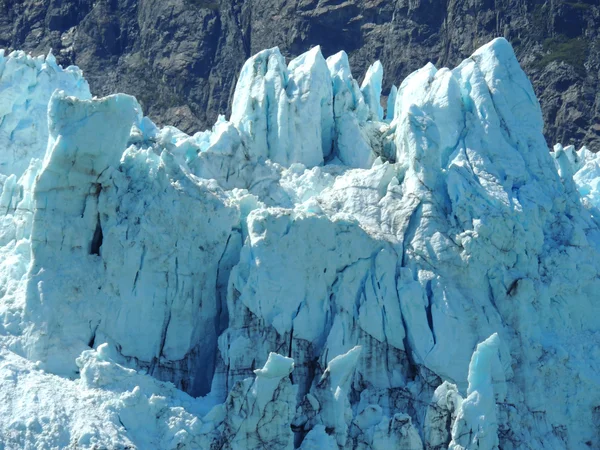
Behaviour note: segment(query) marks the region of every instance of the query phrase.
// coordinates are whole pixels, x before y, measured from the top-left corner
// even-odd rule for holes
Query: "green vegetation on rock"
[[[204,0],[185,0],[186,2],[187,3],[193,6],[200,8],[208,9],[213,10],[217,10],[219,9],[219,5],[216,1]]]
[[[544,40],[543,46],[545,54],[538,59],[535,64],[537,67],[542,68],[555,61],[562,61],[570,65],[580,73],[584,73],[586,69],[584,65],[587,59],[589,48],[589,44],[585,39],[580,37],[569,39],[561,34]]]
[[[581,2],[565,2],[567,3],[564,3],[572,8],[577,9],[584,11],[590,10],[592,7],[590,4]]]

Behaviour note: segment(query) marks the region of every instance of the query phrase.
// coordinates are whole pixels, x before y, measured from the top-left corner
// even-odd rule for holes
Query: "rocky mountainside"
[[[594,149],[600,141],[600,99],[598,92],[600,6],[596,0],[550,1],[528,0],[212,0],[0,0],[0,46],[40,54],[52,48],[60,64],[76,64],[84,70],[95,95],[124,92],[137,96],[148,115],[160,124],[171,124],[189,132],[211,127],[219,113],[228,115],[237,76],[244,60],[261,49],[278,46],[285,57],[291,58],[320,43],[326,57],[342,49],[348,51],[353,72],[361,75],[375,59],[380,59],[385,69],[384,94],[411,72],[431,61],[438,67],[455,65],[481,45],[498,36],[505,36],[514,46],[518,59],[531,79],[542,106],[547,141],[589,145]]]

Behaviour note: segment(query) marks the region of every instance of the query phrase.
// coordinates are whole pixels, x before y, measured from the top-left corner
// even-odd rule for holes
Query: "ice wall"
[[[600,236],[596,213],[593,156],[558,147],[550,155],[543,137],[539,104],[507,41],[497,38],[452,70],[427,66],[409,76],[390,96],[386,119],[380,105],[382,66],[374,63],[360,88],[351,74],[345,52],[325,59],[317,47],[287,64],[277,49],[261,51],[244,65],[236,90],[231,120],[221,117],[211,130],[188,136],[171,127],[159,129],[144,117],[134,98],[123,95],[91,100],[77,92],[51,93],[61,83],[47,85],[49,135],[44,161],[34,159],[19,181],[20,167],[4,183],[0,204],[4,206],[0,314],[0,384],[3,395],[0,433],[10,437],[9,445],[163,448],[383,449],[392,448],[587,448],[600,445],[598,431],[600,354],[596,347],[599,325]],[[35,60],[16,53],[7,60],[17,68]],[[23,112],[17,109],[7,114],[9,122]]]
[[[0,50],[0,89],[2,93],[0,103],[0,145],[2,149],[0,156],[0,174],[5,177],[13,174],[18,178],[25,172],[32,158],[42,158],[48,141],[48,128],[47,111],[50,97],[55,88],[84,99],[91,97],[88,85],[78,67],[70,67],[64,69],[58,65],[51,52],[47,57],[41,56],[34,59],[23,52],[14,52],[7,56],[4,50]]]

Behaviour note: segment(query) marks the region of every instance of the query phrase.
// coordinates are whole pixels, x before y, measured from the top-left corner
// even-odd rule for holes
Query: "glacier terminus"
[[[221,116],[210,130],[188,135],[173,127],[157,128],[132,96],[93,97],[80,69],[59,67],[53,55],[34,57],[17,51],[0,57],[0,449],[267,449],[271,450],[406,449],[600,449],[600,157],[586,148],[546,147],[540,105],[507,40],[498,37],[451,70],[428,64],[391,89],[385,110],[381,106],[383,68],[375,61],[359,85],[343,51],[325,59],[317,46],[288,63],[276,47],[259,52],[245,63],[238,79],[230,119]]]

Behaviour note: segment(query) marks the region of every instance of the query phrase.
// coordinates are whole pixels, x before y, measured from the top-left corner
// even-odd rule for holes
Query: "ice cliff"
[[[600,200],[600,161],[591,152],[558,145],[551,154],[544,142],[540,106],[507,41],[497,38],[452,70],[426,65],[391,91],[386,112],[380,106],[382,67],[377,61],[358,85],[342,52],[325,59],[318,47],[287,63],[277,48],[262,51],[246,62],[238,80],[230,121],[221,116],[212,129],[189,136],[170,126],[159,130],[143,113],[135,98],[123,94],[93,100],[79,70],[57,66],[52,56],[34,59],[22,53],[0,54],[0,209],[0,448],[279,449],[583,449],[600,447]]]

